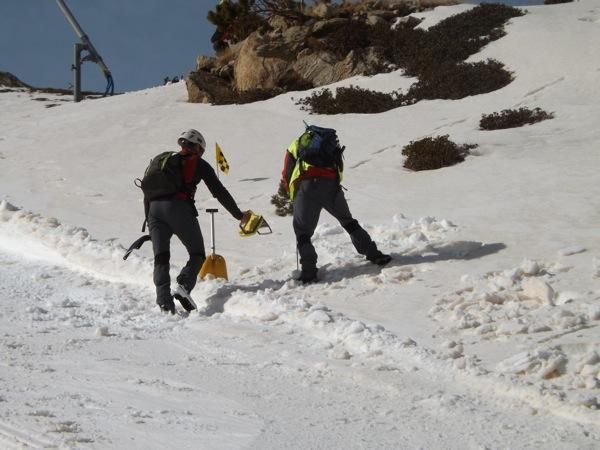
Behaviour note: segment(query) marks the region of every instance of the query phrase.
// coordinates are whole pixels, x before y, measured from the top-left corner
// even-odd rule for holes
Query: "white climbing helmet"
[[[181,145],[182,141],[186,141],[190,142],[194,144],[199,144],[204,150],[206,146],[206,142],[202,134],[198,131],[194,129],[190,129],[181,133],[180,137],[179,137],[177,142]]]

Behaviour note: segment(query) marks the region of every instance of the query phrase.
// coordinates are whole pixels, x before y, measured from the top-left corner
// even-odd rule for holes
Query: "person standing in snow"
[[[195,192],[198,184],[203,180],[211,193],[236,220],[241,220],[247,216],[240,209],[231,195],[219,180],[213,168],[202,157],[206,147],[205,139],[199,131],[192,129],[182,132],[177,142],[181,149],[176,155],[181,161],[180,166],[183,188],[175,194],[149,201],[147,220],[154,253],[154,267],[153,280],[156,287],[156,301],[163,312],[175,313],[174,296],[188,312],[197,308],[190,294],[195,286],[199,271],[206,257],[202,233],[197,219],[198,213],[194,203]],[[175,234],[185,247],[189,255],[189,259],[177,277],[177,287],[172,293],[170,287],[169,263],[170,259],[170,239]]]
[[[311,240],[319,220],[321,210],[324,209],[336,218],[349,235],[352,242],[358,253],[362,254],[371,262],[378,265],[385,265],[391,261],[391,257],[381,252],[368,234],[352,216],[341,186],[343,167],[340,149],[340,162],[329,166],[316,165],[310,164],[300,157],[299,153],[306,140],[311,138],[309,130],[298,138],[294,140],[286,150],[281,182],[293,203],[293,227],[302,270],[297,280],[305,284],[317,281],[317,254]],[[320,129],[325,131],[336,132],[329,129]],[[339,147],[336,136],[336,143]]]

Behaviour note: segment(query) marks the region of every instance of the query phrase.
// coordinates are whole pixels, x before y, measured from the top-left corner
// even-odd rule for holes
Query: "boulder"
[[[216,53],[216,67],[217,69],[228,64],[233,64],[237,58],[243,44],[243,41],[231,45],[225,49],[222,50]]]
[[[311,83],[315,86],[321,86],[333,83],[357,75],[374,75],[383,64],[381,57],[372,47],[367,49],[353,50],[342,60],[338,60],[334,54],[326,51],[313,52],[306,50],[300,53],[297,60],[293,66],[293,70],[303,79]]]
[[[296,53],[300,51],[305,45],[306,40],[310,32],[309,28],[305,26],[294,26],[289,28],[283,33],[282,37],[285,43]]]
[[[380,55],[372,48],[360,49],[350,51],[344,60],[340,61],[334,66],[332,83],[338,81],[358,75],[373,75],[378,72],[381,65]]]
[[[3,86],[17,88],[21,87],[22,88],[30,88],[30,86],[24,83],[11,73],[7,72],[0,72],[0,86]]]
[[[217,62],[216,58],[202,55],[201,55],[197,57],[196,64],[196,70],[199,71],[210,71],[216,67],[217,63]]]
[[[346,24],[351,20],[347,18],[333,18],[326,20],[320,20],[316,22],[312,25],[311,34],[317,37],[322,36],[335,30],[341,26]]]
[[[333,6],[329,4],[323,3],[316,3],[309,11],[309,15],[320,18],[328,18],[332,17],[334,10]]]
[[[233,103],[237,98],[236,92],[232,89],[231,84],[219,77],[210,73],[202,71],[190,72],[186,80],[186,85],[188,92],[188,101],[192,103]]]
[[[264,44],[259,45],[254,49],[257,56],[263,58],[276,58],[285,60],[289,60],[294,59],[295,55],[294,51],[282,39],[278,39]]]
[[[369,14],[367,17],[367,23],[371,26],[375,26],[381,24],[387,23],[386,19],[378,15],[373,14]]]
[[[363,2],[358,2],[353,5],[352,11],[353,15],[357,16],[360,15],[365,14],[372,10],[376,9],[380,9],[382,7],[375,1],[361,1]]]
[[[397,13],[393,10],[372,10],[374,11],[369,11],[368,16],[368,17],[372,16],[376,16],[381,18],[387,21],[395,19],[397,17]]]
[[[420,3],[419,0],[379,0],[377,3],[379,8],[385,8],[389,10],[401,9],[407,6],[417,9]],[[452,1],[447,0],[449,4]]]
[[[310,82],[315,86],[321,86],[330,83],[333,77],[334,66],[338,61],[336,57],[331,52],[323,51],[313,52],[307,49],[299,54],[297,60],[293,65],[293,70],[306,80]]]
[[[258,56],[284,59],[289,60],[295,60],[296,54],[304,48],[310,31],[308,27],[302,26],[294,26],[288,28],[282,33],[270,33],[265,37],[260,39],[261,43],[256,46],[256,52]]]
[[[234,88],[240,92],[257,89],[267,90],[276,87],[279,79],[289,66],[290,62],[285,59],[278,57],[262,57],[257,52],[257,47],[266,44],[265,40],[257,33],[252,33],[243,43],[234,65]]]
[[[233,80],[234,76],[234,61],[232,61],[227,64],[223,66],[219,67],[218,67],[214,70],[211,72],[226,80],[231,81]]]
[[[273,29],[274,30],[286,31],[290,26],[287,20],[283,17],[278,15],[270,16],[267,22]]]

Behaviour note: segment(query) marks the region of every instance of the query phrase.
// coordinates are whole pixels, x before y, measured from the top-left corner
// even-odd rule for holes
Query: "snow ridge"
[[[57,218],[48,218],[16,207],[6,201],[0,201],[0,249],[25,258],[29,258],[67,267],[74,270],[90,273],[96,277],[107,281],[146,285],[145,281],[152,271],[152,263],[133,254],[126,262],[122,259],[125,249],[114,240],[102,242],[92,239],[87,230],[81,227],[62,225]]]

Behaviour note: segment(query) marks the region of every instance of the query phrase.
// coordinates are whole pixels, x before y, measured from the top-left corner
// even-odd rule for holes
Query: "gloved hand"
[[[246,210],[248,211],[244,211],[242,216],[240,220],[240,224],[242,225],[246,223],[249,220],[253,213],[251,210]]]

